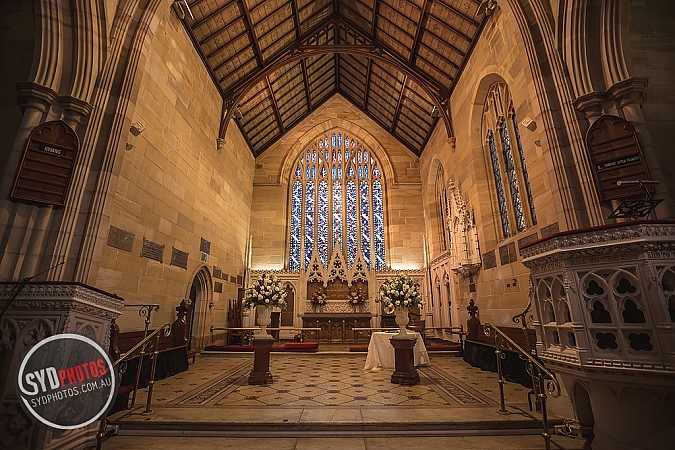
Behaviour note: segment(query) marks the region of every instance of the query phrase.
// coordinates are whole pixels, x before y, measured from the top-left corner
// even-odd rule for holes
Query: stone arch
[[[208,306],[213,299],[213,287],[212,277],[207,266],[201,265],[193,274],[188,285],[187,284],[185,298],[190,298],[192,301],[190,323],[186,324],[189,327],[188,346],[193,349],[199,349],[203,348],[206,331],[206,319]]]
[[[350,121],[342,119],[331,118],[315,126],[302,135],[293,146],[291,146],[282,159],[277,177],[280,184],[288,184],[293,165],[300,153],[310,142],[331,131],[337,129],[342,129],[351,133],[370,149],[370,151],[374,152],[381,165],[385,181],[389,185],[396,183],[398,178],[394,170],[394,166],[390,158],[388,153],[377,139],[372,136],[369,132],[358,125]]]

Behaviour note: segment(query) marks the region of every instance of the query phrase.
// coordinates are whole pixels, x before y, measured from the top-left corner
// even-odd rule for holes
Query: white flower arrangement
[[[406,274],[399,274],[391,279],[386,279],[380,288],[379,293],[386,314],[391,314],[397,309],[410,309],[424,306],[421,295],[419,282],[412,278]]]
[[[285,298],[287,294],[282,282],[275,276],[271,276],[267,273],[263,273],[246,291],[243,305],[245,309],[251,309],[260,305],[268,307],[278,307],[284,310],[287,305]]]

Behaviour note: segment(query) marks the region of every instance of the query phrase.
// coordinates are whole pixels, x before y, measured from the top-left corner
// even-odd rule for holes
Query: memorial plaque
[[[242,284],[243,286],[243,276],[237,275],[236,280],[236,284],[241,286]]]
[[[495,250],[494,250],[487,252],[482,255],[483,267],[485,269],[490,269],[496,267],[497,267],[497,263]]]
[[[46,204],[63,206],[65,203],[79,147],[79,140],[74,130],[62,121],[53,121],[41,124],[32,131],[26,144],[21,163],[17,172],[11,194],[12,198],[28,200]]]
[[[559,232],[559,226],[557,222],[554,223],[541,229],[541,233],[542,237],[543,238],[547,237],[551,235]]]
[[[214,282],[214,292],[218,293],[222,293],[223,291],[223,284],[220,282]]]
[[[538,235],[536,232],[523,238],[518,240],[518,245],[519,251],[525,245],[535,241],[538,239]]]
[[[134,238],[134,234],[113,226],[110,226],[109,234],[107,242],[107,245],[127,252],[131,252],[132,250]]]
[[[516,249],[515,248],[515,244],[516,243],[512,242],[500,247],[499,246],[500,261],[501,265],[508,264],[512,262],[517,261]]]
[[[200,245],[200,251],[207,254],[210,254],[210,247],[211,243],[203,238],[201,238]]]
[[[222,270],[220,267],[216,266],[215,266],[213,268],[213,274],[214,278],[222,279]]]
[[[596,120],[589,129],[586,138],[593,174],[600,200],[621,199],[636,195],[645,195],[640,185],[627,185],[617,186],[616,181],[651,180],[650,176],[637,135],[633,126],[626,120],[616,116],[604,115]],[[652,193],[655,188],[649,184],[648,188]]]
[[[223,273],[221,277],[222,280],[226,282],[229,282],[229,275],[227,273]]]
[[[172,252],[170,265],[176,266],[187,270],[188,258],[188,253],[172,247]]]
[[[230,277],[230,281],[231,283],[235,283],[236,285],[237,279],[234,275],[231,275]]]
[[[166,246],[145,239],[143,237],[143,245],[141,255],[141,257],[145,257],[150,259],[155,260],[161,263],[163,262],[163,253]]]

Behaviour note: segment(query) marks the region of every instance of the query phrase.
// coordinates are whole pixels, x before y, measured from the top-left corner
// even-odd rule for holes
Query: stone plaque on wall
[[[210,241],[206,240],[203,238],[201,238],[200,245],[200,251],[207,254],[210,254],[210,245],[211,245]]]
[[[223,291],[223,284],[220,282],[214,282],[214,292],[218,293],[222,293]]]
[[[494,250],[487,252],[482,255],[483,267],[485,269],[489,269],[493,268],[497,266],[496,254]]]
[[[150,241],[143,238],[143,245],[141,255],[141,257],[144,257],[155,260],[161,263],[163,262],[163,253],[166,246]]]
[[[236,284],[241,285],[239,286],[243,285],[243,276],[237,275],[236,280]]]
[[[213,277],[216,278],[221,279],[222,277],[222,270],[220,267],[216,266],[214,266],[213,269]]]
[[[232,283],[236,283],[237,279],[234,275],[231,275],[230,278],[229,282],[230,281]]]
[[[109,234],[107,242],[107,245],[127,252],[131,252],[132,250],[134,238],[134,234],[113,226],[110,226]]]
[[[516,243],[512,242],[500,247],[499,248],[500,260],[500,264],[503,265],[508,264],[512,262],[517,261],[516,249],[515,248],[515,244]]]
[[[172,253],[170,265],[173,265],[187,270],[188,256],[189,254],[173,247],[172,248]]]

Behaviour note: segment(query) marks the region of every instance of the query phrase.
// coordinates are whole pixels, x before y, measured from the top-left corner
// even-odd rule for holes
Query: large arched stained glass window
[[[526,229],[528,222],[526,212],[529,208],[529,225],[535,225],[537,221],[536,213],[526,163],[515,112],[508,88],[504,82],[498,82],[491,86],[484,106],[483,123],[483,132],[486,138],[487,153],[489,154],[489,164],[492,168],[492,173],[501,222],[503,238],[507,238]],[[526,200],[521,196],[523,191],[526,195]],[[510,226],[515,223],[515,230]],[[518,150],[517,156],[513,153]]]
[[[336,132],[319,139],[305,150],[294,164],[291,186],[289,256],[289,270],[298,270],[308,266],[316,251],[322,263],[326,266],[333,252],[341,251],[350,268],[360,252],[367,266],[382,270],[386,269],[384,228],[384,182],[380,165],[371,151],[354,139],[342,133]]]

